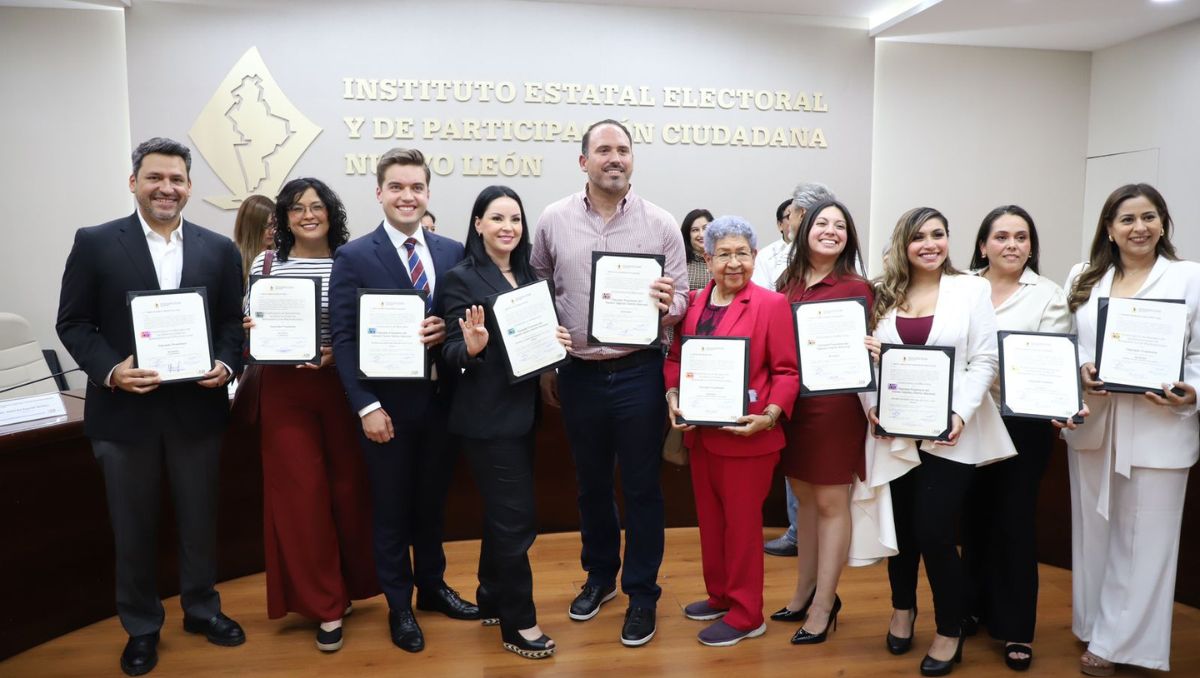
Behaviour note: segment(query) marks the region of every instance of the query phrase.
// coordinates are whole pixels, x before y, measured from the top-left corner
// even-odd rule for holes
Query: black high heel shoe
[[[1004,647],[1005,661],[1007,667],[1015,671],[1027,671],[1032,663],[1033,651],[1031,646],[1027,644],[1017,643],[1009,643]],[[1013,653],[1025,654],[1025,658],[1014,657]]]
[[[808,610],[815,597],[816,589],[815,586],[807,601],[801,609],[796,611],[790,610],[786,605],[781,609],[770,615],[770,619],[774,621],[795,622],[801,622],[806,619]]]
[[[556,646],[552,645],[552,639],[543,633],[539,638],[531,641],[526,639],[516,630],[510,632],[502,630],[503,647],[507,650],[527,659],[542,659],[550,657],[556,652]]]
[[[894,655],[900,655],[906,653],[911,649],[915,632],[915,622],[918,610],[915,605],[913,608],[913,615],[910,626],[910,633],[908,637],[900,637],[893,635],[890,631],[887,633],[886,642],[889,652]]]
[[[842,607],[840,597],[835,594],[835,600],[829,615],[826,627],[819,634],[814,634],[807,631],[802,627],[792,637],[790,642],[795,645],[812,644],[817,644],[825,642],[828,634],[831,629],[836,630],[837,624],[837,616]]]
[[[950,674],[955,663],[961,663],[962,659],[962,652],[965,636],[960,633],[956,651],[953,657],[949,660],[936,660],[927,654],[923,659],[920,666],[920,672],[922,676],[945,676]]]

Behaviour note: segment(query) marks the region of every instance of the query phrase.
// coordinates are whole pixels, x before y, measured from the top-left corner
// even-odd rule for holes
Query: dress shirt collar
[[[148,239],[153,236],[157,240],[161,242],[163,238],[150,228],[139,209],[135,211],[144,234]],[[178,226],[172,231],[169,237],[172,242],[181,243],[183,238],[183,231],[182,226],[183,222],[182,215],[180,213]]]
[[[424,229],[419,226],[411,236],[406,235],[401,231],[384,220],[383,225],[385,230],[394,247],[399,251],[404,248],[404,244],[410,237],[414,238],[417,242],[417,249],[427,251],[428,247],[426,242]],[[407,254],[406,248],[404,253]]]
[[[615,214],[623,214],[628,206],[633,194],[631,183],[623,198],[619,202]],[[592,203],[589,197],[589,193],[590,185],[585,185],[585,189],[581,194],[582,200],[585,206],[585,210],[597,211],[592,207]]]

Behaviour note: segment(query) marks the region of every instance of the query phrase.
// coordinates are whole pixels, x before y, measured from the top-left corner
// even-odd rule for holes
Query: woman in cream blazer
[[[998,369],[995,316],[990,300],[990,284],[982,278],[959,274],[948,261],[948,228],[945,218],[936,210],[918,207],[902,216],[894,231],[885,274],[876,284],[874,336],[882,342],[946,346],[955,348],[952,405],[955,421],[950,441],[943,443],[908,438],[866,439],[866,478],[853,489],[852,564],[888,556],[894,611],[887,646],[896,655],[910,650],[916,613],[916,579],[920,560],[923,556],[935,601],[938,635],[921,665],[922,675],[946,675],[961,656],[961,623],[965,591],[964,572],[956,547],[956,527],[975,466],[1011,456],[1015,453],[989,391]],[[927,336],[913,336],[911,328],[930,322]],[[875,395],[865,398],[874,423]]]
[[[1093,414],[1079,430],[1066,432],[1072,501],[1073,632],[1089,646],[1081,659],[1081,671],[1090,675],[1111,675],[1116,662],[1169,671],[1170,634],[1181,521],[1189,467],[1200,457],[1200,423],[1197,418],[1196,393],[1200,386],[1200,263],[1178,260],[1169,239],[1171,222],[1163,197],[1148,184],[1122,186],[1110,196],[1103,209],[1092,246],[1090,264],[1075,265],[1068,278],[1069,304],[1075,316],[1086,401]],[[1183,360],[1183,381],[1173,384],[1184,396],[1106,393],[1095,372],[1098,300],[1109,296],[1154,299],[1183,299],[1187,307],[1187,330]]]

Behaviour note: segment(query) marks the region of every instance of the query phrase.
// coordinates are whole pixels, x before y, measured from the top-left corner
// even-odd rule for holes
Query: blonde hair
[[[918,207],[905,212],[899,219],[894,229],[888,250],[884,253],[884,263],[883,274],[873,281],[874,293],[874,302],[870,318],[872,329],[876,326],[881,318],[894,309],[905,309],[907,305],[907,294],[911,279],[907,249],[915,234],[930,220],[937,219],[944,223],[948,235],[949,231],[948,221],[942,213],[935,209],[927,207]],[[956,275],[961,273],[952,266],[948,255],[941,267],[942,274]]]
[[[251,195],[242,202],[235,218],[234,239],[242,258],[243,287],[247,282],[251,265],[256,257],[263,249],[263,239],[275,206],[271,199],[261,195]]]

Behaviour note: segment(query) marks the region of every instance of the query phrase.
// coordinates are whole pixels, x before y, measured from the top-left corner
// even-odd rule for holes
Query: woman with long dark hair
[[[445,303],[447,336],[442,351],[447,364],[463,370],[450,409],[449,430],[461,439],[463,449],[483,498],[485,519],[479,568],[478,605],[485,624],[499,622],[504,648],[530,660],[553,656],[557,646],[538,626],[528,554],[536,536],[533,466],[534,427],[539,404],[539,380],[531,379],[509,383],[503,342],[485,308],[487,297],[538,281],[529,263],[531,238],[520,197],[507,186],[489,186],[480,193],[472,207],[463,260],[440,279],[439,290]],[[562,326],[557,328],[559,341],[569,348],[570,336]]]
[[[793,415],[785,423],[787,443],[781,457],[781,467],[797,500],[797,537],[798,567],[796,588],[789,603],[771,616],[776,621],[805,621],[790,641],[794,644],[823,643],[834,626],[842,603],[835,590],[846,561],[851,538],[850,489],[853,479],[864,477],[864,442],[867,422],[856,393],[797,398]],[[793,303],[845,299],[863,297],[869,309],[873,298],[869,284],[855,271],[860,256],[856,229],[848,208],[835,200],[826,200],[807,210],[795,238],[793,259],[781,277],[780,291]],[[863,337],[869,347],[879,344],[873,337]]]
[[[264,485],[264,532],[268,614],[273,620],[293,611],[320,623],[315,641],[319,650],[332,653],[343,645],[342,620],[352,601],[372,597],[380,592],[375,572],[371,528],[371,508],[365,467],[358,444],[359,423],[346,402],[343,388],[333,365],[328,309],[328,286],[334,251],[349,240],[344,206],[338,196],[319,179],[301,178],[285,183],[275,202],[275,249],[258,254],[249,273],[282,277],[315,277],[321,280],[321,357],[319,365],[262,365],[259,398]],[[253,328],[253,320],[247,316],[243,327]]]
[[[690,290],[702,289],[712,277],[704,260],[704,233],[707,225],[713,221],[713,214],[706,209],[693,209],[685,215],[680,230],[683,241],[688,270],[688,284]]]
[[[1197,418],[1197,391],[1200,387],[1200,264],[1179,259],[1171,242],[1172,221],[1163,196],[1149,184],[1128,184],[1112,192],[1102,208],[1087,262],[1074,266],[1068,279],[1068,305],[1078,329],[1082,381],[1091,415],[1087,425],[1066,433],[1072,504],[1073,633],[1089,646],[1079,660],[1082,673],[1098,676],[1112,675],[1116,664],[1128,664],[1165,671],[1169,669],[1172,613],[1181,524],[1189,469],[1200,457],[1200,423]],[[1138,394],[1108,392],[1098,375],[1096,338],[1100,304],[1104,298],[1181,299],[1186,308],[1182,380],[1162,384],[1162,395],[1149,391]]]

